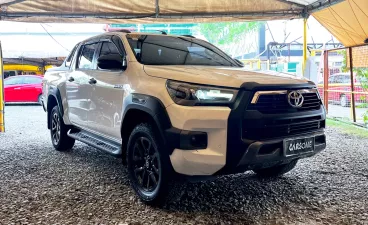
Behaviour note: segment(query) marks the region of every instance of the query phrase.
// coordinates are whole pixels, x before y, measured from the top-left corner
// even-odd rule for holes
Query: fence
[[[364,45],[362,46],[326,50],[324,53],[324,63],[323,72],[321,71],[318,84],[319,91],[323,99],[327,112],[328,116],[368,126],[368,45]],[[331,59],[337,55],[343,56],[343,62],[335,62]]]

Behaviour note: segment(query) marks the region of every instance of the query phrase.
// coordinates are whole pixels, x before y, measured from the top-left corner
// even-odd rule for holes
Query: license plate
[[[314,150],[315,145],[315,141],[314,137],[305,137],[307,138],[288,139],[284,140],[284,152],[285,156],[289,156],[302,154],[315,151]]]

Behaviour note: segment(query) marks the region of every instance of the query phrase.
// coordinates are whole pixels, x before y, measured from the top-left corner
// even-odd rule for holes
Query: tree
[[[221,23],[203,23],[199,25],[199,31],[207,40],[215,45],[220,46],[236,46],[235,50],[243,47],[238,45],[244,44],[244,37],[248,34],[257,31],[259,26],[262,22],[223,22]],[[225,51],[230,53],[230,48],[226,47]]]

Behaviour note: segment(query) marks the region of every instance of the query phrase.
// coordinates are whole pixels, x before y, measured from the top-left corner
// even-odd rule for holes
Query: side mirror
[[[125,70],[126,68],[126,60],[125,55],[123,58],[121,55],[117,54],[111,54],[107,55],[104,55],[99,57],[97,61],[97,64],[100,69],[113,70]]]
[[[237,59],[234,59],[238,64],[239,65],[242,67],[244,67],[244,63]]]

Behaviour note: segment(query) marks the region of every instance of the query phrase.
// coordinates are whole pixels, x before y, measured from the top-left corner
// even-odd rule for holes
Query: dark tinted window
[[[100,56],[114,54],[120,54],[116,46],[111,42],[103,42],[102,45],[101,49]]]
[[[94,69],[93,66],[93,58],[97,45],[96,43],[92,44],[88,44],[83,46],[79,57],[78,68],[85,69]]]
[[[148,65],[198,65],[221,66],[238,66],[234,60],[223,52],[209,43],[193,38],[175,37],[171,36],[149,35],[142,35],[128,34],[127,36],[130,46],[139,62]]]
[[[68,57],[67,57],[65,66],[68,66],[69,67],[72,60],[75,52],[78,46],[79,46],[79,42],[72,50]]]
[[[4,84],[5,86],[8,85],[13,85],[22,84],[22,82],[23,78],[21,77],[13,77],[15,78],[11,78],[4,80]]]
[[[27,84],[38,84],[42,82],[42,79],[34,77],[25,77],[24,80],[24,82],[22,83]]]

